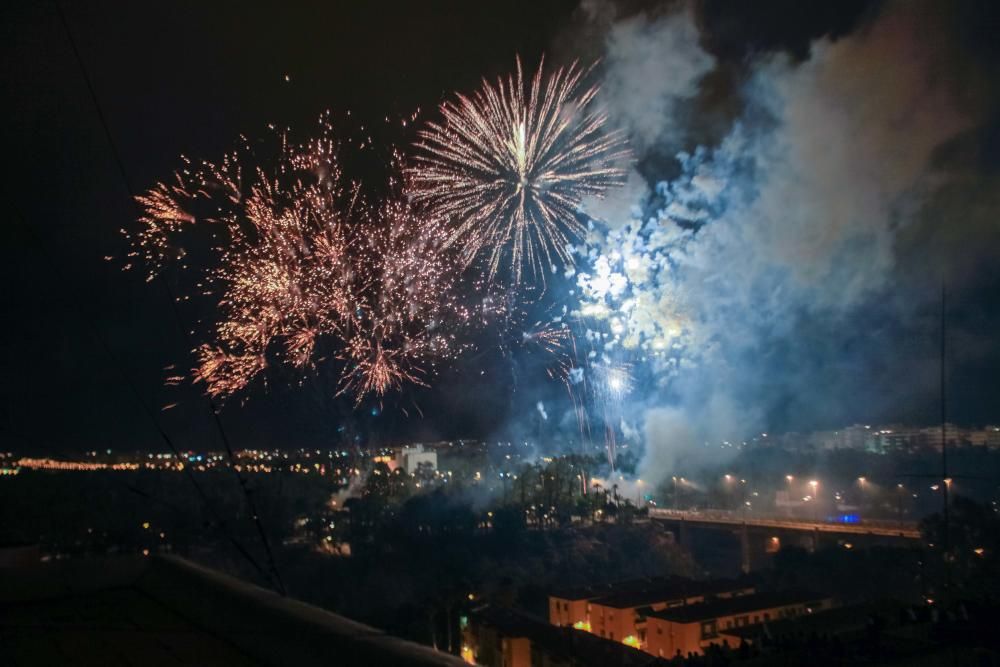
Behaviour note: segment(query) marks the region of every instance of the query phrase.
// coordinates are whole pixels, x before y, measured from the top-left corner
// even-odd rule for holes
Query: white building
[[[402,468],[407,474],[411,475],[415,473],[420,464],[429,464],[432,470],[437,470],[437,452],[425,450],[422,444],[417,444],[412,446],[398,448],[393,459],[392,468]]]

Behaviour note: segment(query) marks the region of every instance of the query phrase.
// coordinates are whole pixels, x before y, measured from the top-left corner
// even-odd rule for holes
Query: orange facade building
[[[626,582],[609,587],[587,588],[558,592],[549,597],[549,619],[552,624],[586,631],[607,639],[624,643],[644,650],[647,632],[645,619],[649,612],[699,603],[707,599],[722,598],[751,594],[755,590],[752,584],[739,580],[720,580],[697,582],[680,578],[666,578]]]

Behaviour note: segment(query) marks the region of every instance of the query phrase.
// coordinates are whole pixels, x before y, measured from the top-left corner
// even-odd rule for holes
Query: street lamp
[[[733,507],[732,507],[736,502],[734,491],[732,486],[733,476],[727,473],[723,477],[724,483],[723,487],[725,511],[732,511]]]

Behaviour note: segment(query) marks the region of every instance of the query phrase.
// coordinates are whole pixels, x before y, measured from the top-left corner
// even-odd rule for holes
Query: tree
[[[925,540],[934,557],[927,560],[934,565],[934,577],[940,585],[946,584],[975,597],[987,594],[995,596],[1000,594],[1000,517],[993,508],[963,496],[954,496],[949,507],[949,520],[947,526],[942,514],[935,514],[925,519],[920,525]]]

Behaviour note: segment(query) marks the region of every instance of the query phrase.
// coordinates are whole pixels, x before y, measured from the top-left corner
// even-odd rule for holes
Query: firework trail
[[[186,251],[174,241],[202,226],[211,232],[211,266],[196,283],[201,293],[215,296],[219,313],[211,339],[196,350],[198,364],[191,374],[211,395],[224,398],[241,391],[274,362],[305,374],[319,362],[340,362],[340,394],[351,394],[357,403],[369,394],[380,396],[408,381],[424,385],[440,360],[459,353],[456,331],[470,316],[455,297],[454,269],[440,250],[447,236],[438,224],[416,217],[399,182],[391,183],[389,200],[376,206],[364,202],[359,185],[345,181],[338,157],[340,145],[326,116],[322,117],[320,135],[302,144],[291,143],[285,133],[276,134],[276,143],[245,144],[216,163],[186,164],[170,183],[161,183],[137,198],[143,212],[140,231],[133,239],[133,256],[143,260],[151,277],[173,261],[185,268]]]
[[[591,71],[572,65],[545,76],[542,64],[530,82],[525,82],[519,57],[514,75],[491,84],[484,79],[481,88],[471,97],[462,95],[439,106],[444,123],[430,123],[420,133],[411,173],[416,201],[449,225],[448,245],[459,248],[465,265],[485,256],[490,279],[495,277],[502,263],[508,259],[515,284],[520,284],[526,267],[544,282],[545,270],[559,262],[571,264],[569,245],[582,236],[584,228],[576,213],[583,198],[603,195],[608,188],[623,184],[629,151],[622,133],[605,131],[607,115],[593,106],[598,87],[583,88],[582,79]]]
[[[604,443],[610,469],[614,472],[617,458],[617,423],[622,417],[622,404],[633,388],[633,378],[630,364],[616,363],[606,359],[589,365],[590,376],[587,388],[591,394],[591,401],[595,407],[599,409],[604,427]]]
[[[570,375],[575,365],[576,347],[573,332],[569,325],[560,318],[546,322],[538,321],[531,327],[521,331],[521,346],[529,350],[536,350],[549,357],[551,361],[546,366],[546,372],[549,378],[560,381],[568,386]]]

